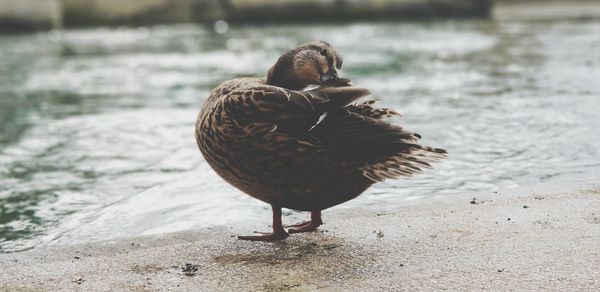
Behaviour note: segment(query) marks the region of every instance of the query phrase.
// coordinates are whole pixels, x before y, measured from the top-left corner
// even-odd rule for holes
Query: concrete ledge
[[[493,1],[485,0],[381,0],[375,1],[327,0],[323,1],[311,0],[298,1],[298,0],[279,1],[253,0],[255,1],[231,0],[225,10],[226,20],[234,22],[255,23],[291,22],[317,21],[324,22],[330,21],[365,20],[407,20],[429,18],[487,18],[490,14]]]
[[[60,26],[61,21],[61,4],[59,0],[0,0],[0,32],[5,32],[42,29],[49,29]]]
[[[573,20],[596,19],[600,19],[600,2],[591,0],[556,1],[548,0],[549,1],[539,0],[517,1],[513,0],[507,1],[506,0],[495,5],[493,12],[493,18],[498,20],[507,21],[537,21],[562,20]]]
[[[593,291],[600,287],[600,250],[600,185],[549,185],[490,193],[471,194],[409,202],[405,207],[385,212],[357,209],[346,209],[324,212],[325,224],[320,232],[293,235],[285,241],[276,243],[258,243],[238,241],[234,236],[264,227],[246,225],[203,229],[148,237],[130,238],[80,245],[41,248],[19,253],[0,255],[0,290],[74,290],[87,291],[136,290],[209,291],[286,290],[304,291],[323,290],[327,291],[416,290],[434,291],[445,290],[455,291],[476,290],[507,291]]]
[[[125,25],[144,25],[189,22],[211,23],[217,20],[223,20],[240,23],[278,23],[315,21],[322,22],[364,20],[405,20],[429,18],[456,18],[489,17],[492,6],[492,0],[379,0],[373,1],[351,0],[285,0],[281,1],[249,0],[126,0],[0,0],[0,23],[10,23],[10,26],[2,25],[5,30],[39,28],[70,27],[106,25],[112,26]]]
[[[176,1],[166,0],[130,0],[126,1],[118,0],[63,0],[63,5],[64,23],[66,27],[103,25],[143,25],[167,23],[194,22],[202,19],[217,18],[222,15],[218,0],[180,0]]]
[[[129,0],[126,5],[118,0],[64,0],[65,26],[73,26],[105,24],[111,25],[120,24],[142,24],[184,22],[210,22],[222,19],[227,21],[241,23],[275,23],[317,21],[321,22],[366,19],[406,19],[448,17],[488,17],[491,10],[491,0],[388,0],[366,1],[342,0],[292,0],[278,1],[256,0],[182,0],[178,1],[160,0]]]

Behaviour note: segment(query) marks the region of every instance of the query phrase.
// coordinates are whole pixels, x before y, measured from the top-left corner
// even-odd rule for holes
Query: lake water
[[[600,175],[600,21],[558,22],[507,22],[463,21],[459,22],[387,23],[232,28],[222,35],[209,28],[193,25],[160,26],[136,29],[85,29],[23,35],[0,36],[0,252],[17,251],[43,245],[82,242],[244,222],[258,229],[270,223],[270,208],[227,185],[208,167],[196,147],[193,131],[196,113],[211,89],[222,81],[241,75],[263,75],[281,53],[301,42],[317,39],[326,40],[339,48],[345,59],[342,75],[371,90],[381,103],[398,109],[404,116],[396,121],[422,135],[424,144],[449,149],[450,158],[420,176],[378,184],[357,199],[335,208],[364,207],[379,210],[402,205],[406,200],[476,191],[488,191],[536,183]],[[287,210],[285,221],[294,221],[308,216]]]

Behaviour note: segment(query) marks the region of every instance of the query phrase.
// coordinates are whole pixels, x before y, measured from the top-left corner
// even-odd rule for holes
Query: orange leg
[[[311,214],[311,220],[309,221],[296,224],[287,226],[285,227],[295,227],[288,230],[289,234],[296,233],[307,232],[316,230],[319,226],[323,224],[321,216],[321,211],[312,211]]]
[[[242,240],[259,241],[275,241],[282,240],[288,237],[289,235],[283,228],[281,216],[282,216],[281,209],[280,207],[272,205],[273,219],[272,227],[274,232],[270,233],[254,232],[262,235],[248,236],[238,236],[238,239]]]

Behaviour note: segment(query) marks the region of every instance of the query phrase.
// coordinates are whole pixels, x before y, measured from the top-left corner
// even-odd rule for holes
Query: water
[[[405,114],[397,121],[423,135],[425,144],[449,149],[450,158],[421,176],[378,184],[359,198],[336,208],[361,206],[379,210],[401,205],[407,200],[472,191],[482,191],[578,177],[592,177],[600,174],[600,99],[600,22],[472,22],[394,23],[233,28],[223,35],[196,25],[159,26],[150,28],[73,30],[0,37],[0,252],[7,252],[60,243],[73,243],[251,221],[258,227],[270,223],[269,207],[228,186],[209,169],[196,148],[193,133],[195,116],[202,101],[219,82],[241,75],[263,75],[279,54],[301,41],[325,39],[338,47],[345,57],[343,75],[372,90],[374,96]],[[286,222],[307,216],[288,211]]]

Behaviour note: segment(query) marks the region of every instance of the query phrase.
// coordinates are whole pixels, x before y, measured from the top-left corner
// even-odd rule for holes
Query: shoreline
[[[262,227],[246,223],[228,227],[218,227],[84,244],[42,247],[27,251],[0,255],[0,290],[179,290],[257,290],[276,291],[393,289],[398,290],[472,290],[476,289],[503,290],[590,290],[600,287],[600,270],[596,268],[600,260],[600,184],[583,183],[564,185],[549,184],[490,193],[465,194],[432,198],[411,202],[393,211],[380,212],[364,209],[341,209],[325,213],[325,224],[319,232],[292,235],[285,241],[274,243],[247,242],[237,240],[234,236]]]

